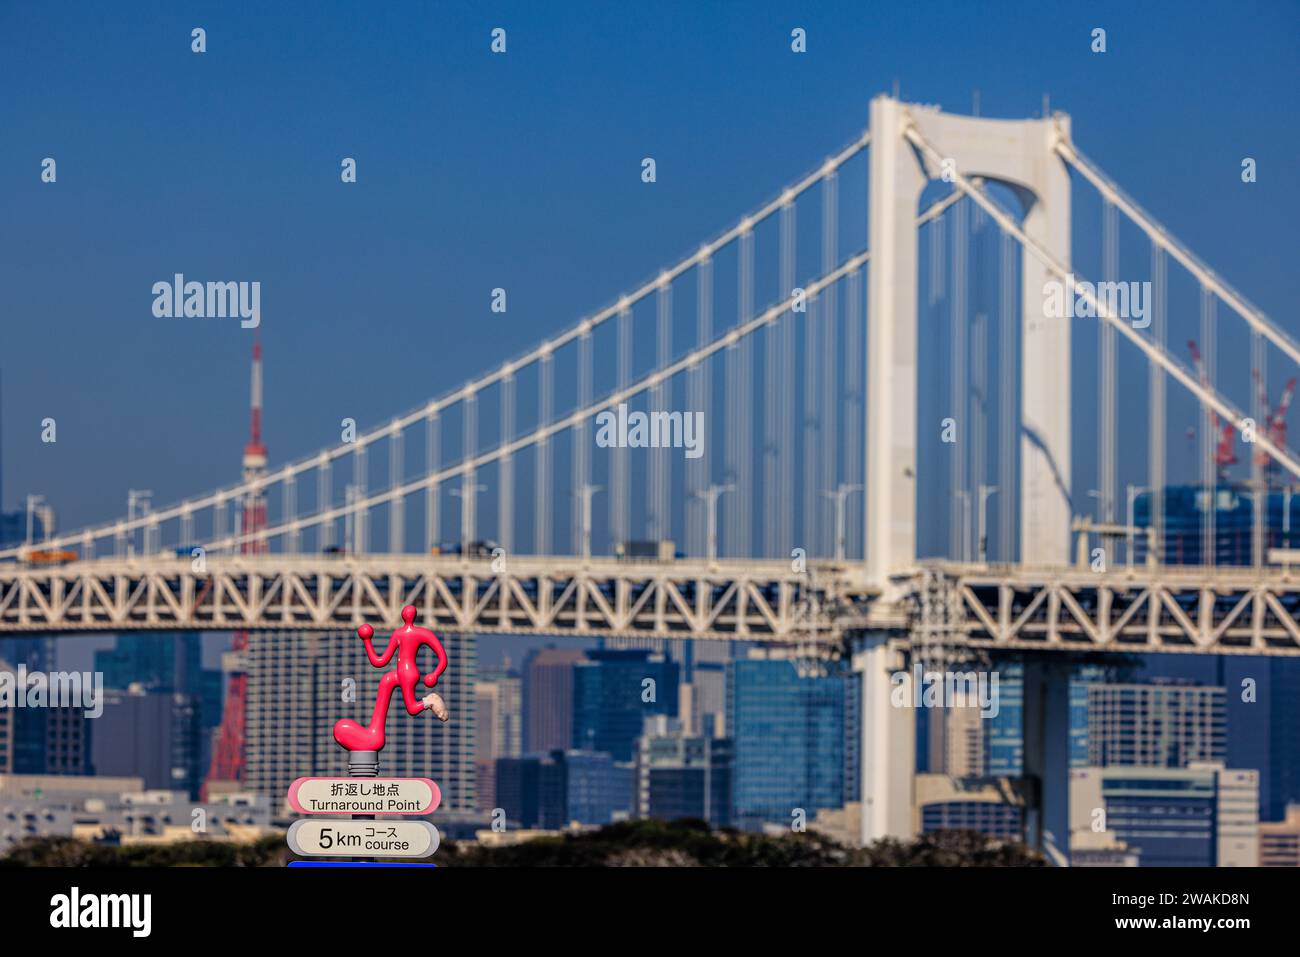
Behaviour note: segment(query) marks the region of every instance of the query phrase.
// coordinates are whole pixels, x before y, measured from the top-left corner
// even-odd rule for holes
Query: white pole
[[[722,494],[734,490],[735,485],[713,485],[695,494],[706,501],[707,557],[710,562],[717,559],[717,529],[716,525],[717,501]]]
[[[833,491],[822,491],[823,495],[834,500],[835,504],[835,560],[844,560],[846,541],[845,510],[846,501],[848,495],[863,488],[861,484],[848,484],[842,483]]]
[[[28,494],[27,500],[26,545],[30,548],[34,543],[34,516],[37,506],[44,503],[43,496]]]

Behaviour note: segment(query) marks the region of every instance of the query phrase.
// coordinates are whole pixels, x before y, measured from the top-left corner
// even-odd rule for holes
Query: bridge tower
[[[222,718],[209,772],[204,784],[205,798],[213,786],[229,789],[243,784],[246,769],[245,732],[248,674],[247,665],[248,631],[235,632],[230,652],[223,663],[228,679]],[[267,450],[262,438],[262,379],[260,338],[256,338],[253,347],[250,388],[250,438],[244,449],[242,461],[244,483],[254,482],[265,478],[267,469]],[[255,488],[244,497],[241,534],[248,535],[266,527],[266,498],[260,488]],[[240,547],[243,554],[261,554],[267,551],[266,542],[247,538]]]
[[[912,130],[934,145],[961,175],[1007,185],[1023,207],[1023,230],[1063,263],[1070,262],[1070,185],[1067,167],[1053,149],[1058,140],[1069,136],[1069,118],[1063,115],[1021,121],[962,116],[881,95],[870,106],[871,146],[869,183],[868,392],[866,423],[867,506],[864,510],[867,573],[890,601],[890,576],[911,571],[917,558],[916,438],[918,429],[940,428],[940,423],[917,423],[918,287],[917,207],[926,184],[945,175],[907,139]],[[1021,282],[1020,563],[1068,565],[1070,508],[1070,330],[1068,322],[1045,314],[1044,285],[1050,274],[1037,258],[1024,256]],[[905,633],[868,631],[858,641],[853,660],[863,680],[862,840],[912,835],[912,789],[915,755],[915,713],[890,706],[891,676],[900,665]],[[1026,664],[1026,774],[1040,777],[1043,833],[1066,838],[1068,766],[1045,763],[1059,752],[1063,763],[1069,703],[1060,669],[1043,671]],[[967,434],[968,423],[958,423],[959,437]]]

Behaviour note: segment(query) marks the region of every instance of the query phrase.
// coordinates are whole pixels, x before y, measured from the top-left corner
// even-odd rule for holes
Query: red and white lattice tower
[[[246,658],[249,633],[242,631],[235,633],[231,651],[225,658],[228,681],[222,721],[208,774],[203,787],[205,799],[214,783],[221,782],[227,790],[233,785],[241,785],[245,779],[245,725],[248,676]],[[262,439],[262,383],[260,338],[254,342],[251,376],[250,405],[250,438],[243,451],[243,479],[247,485],[266,476],[267,451]],[[241,546],[242,554],[261,554],[267,551],[265,542],[253,537],[266,526],[266,502],[261,490],[255,489],[246,494],[243,505],[241,531],[245,538]]]

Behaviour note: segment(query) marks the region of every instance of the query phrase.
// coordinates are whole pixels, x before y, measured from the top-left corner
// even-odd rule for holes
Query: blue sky
[[[903,97],[966,112],[977,88],[984,115],[1037,116],[1044,96],[1072,115],[1075,140],[1164,223],[1291,333],[1300,334],[1291,287],[1300,191],[1295,174],[1300,23],[1296,3],[652,3],[322,4],[264,13],[265,4],[0,4],[0,364],[4,377],[4,503],[9,509],[34,490],[58,507],[65,528],[123,513],[127,487],[152,487],[158,505],[234,480],[246,431],[248,333],[233,322],[170,321],[152,316],[150,286],[180,270],[195,278],[261,280],[266,374],[266,429],[273,462],[295,458],[336,440],[342,416],[374,425],[536,343],[692,250],[863,130],[870,97],[899,84]],[[659,180],[651,190],[639,181],[641,157],[656,156]],[[795,26],[808,30],[808,54],[792,55],[788,35]],[[341,157],[358,158],[358,184],[339,183]],[[489,312],[489,290],[509,289],[509,313]],[[508,55],[490,55],[489,31],[508,30]],[[1259,182],[1240,183],[1241,157],[1258,160]],[[206,28],[208,53],[190,53],[190,29]],[[57,418],[57,444],[39,442],[41,419]],[[40,161],[57,158],[58,183],[40,183]],[[1090,53],[1090,30],[1107,29],[1107,53]]]

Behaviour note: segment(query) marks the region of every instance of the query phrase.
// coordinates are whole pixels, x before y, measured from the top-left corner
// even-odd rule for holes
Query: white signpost
[[[295,812],[307,815],[352,815],[348,817],[297,820],[289,829],[286,840],[293,853],[304,857],[366,858],[371,860],[350,862],[290,861],[289,867],[429,867],[433,864],[379,863],[373,858],[425,858],[434,854],[440,844],[438,829],[425,820],[377,820],[376,815],[426,815],[436,810],[442,798],[437,784],[429,778],[379,778],[379,754],[386,741],[385,724],[393,693],[400,688],[407,711],[414,716],[428,710],[445,723],[451,718],[439,694],[429,694],[417,704],[414,688],[422,675],[416,663],[417,652],[427,645],[439,659],[434,671],[422,677],[426,688],[433,688],[449,662],[445,650],[433,632],[413,625],[418,610],[410,604],[400,611],[405,626],[393,632],[385,651],[378,653],[372,643],[374,629],[366,623],[357,628],[368,660],[376,669],[385,667],[397,655],[396,668],[381,677],[374,711],[368,724],[344,718],[334,723],[333,738],[348,754],[348,777],[300,777],[291,784],[286,801]]]
[[[290,850],[302,856],[423,858],[431,856],[438,849],[440,838],[437,829],[427,821],[390,821],[312,819],[295,821],[290,827],[287,838]]]

